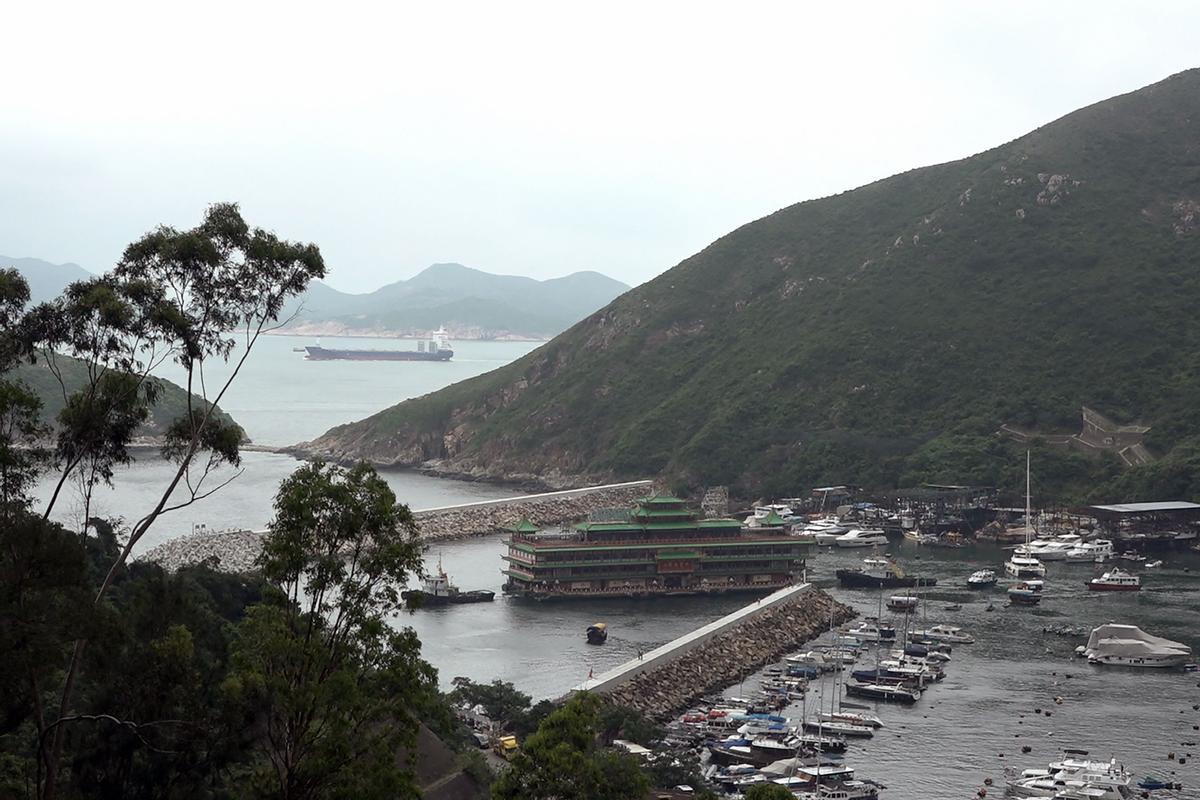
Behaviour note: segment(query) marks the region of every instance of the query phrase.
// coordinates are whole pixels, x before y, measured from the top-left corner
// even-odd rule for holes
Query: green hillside
[[[1123,421],[1137,417],[1153,427],[1146,444],[1164,461],[1123,472],[1113,458],[1096,460],[1039,446],[1035,464],[1046,494],[1080,496],[1102,489],[1131,493],[1200,492],[1189,466],[1200,443],[1200,305],[1200,70],[1191,70],[1149,87],[1081,110],[1007,144],[960,161],[917,169],[836,196],[801,203],[739,228],[654,280],[623,295],[541,348],[508,366],[328,432],[308,449],[335,456],[409,465],[439,458],[447,468],[497,477],[534,474],[553,480],[666,474],[694,486],[728,482],[744,494],[787,492],[827,480],[885,487],[931,479],[1013,484],[1021,470],[1016,447],[993,435],[1002,422],[1039,430],[1077,430],[1081,404]]]
[[[28,384],[42,401],[42,416],[47,423],[52,423],[64,405],[61,388],[56,377],[51,373],[44,360],[40,359],[35,365],[20,365],[4,377],[18,379]],[[147,423],[139,433],[140,436],[152,437],[162,435],[173,420],[186,416],[186,390],[170,381],[156,379],[163,389]],[[86,385],[87,375],[84,363],[62,355],[57,358],[68,392],[78,391]],[[218,409],[217,416],[222,420],[231,421],[226,413]]]

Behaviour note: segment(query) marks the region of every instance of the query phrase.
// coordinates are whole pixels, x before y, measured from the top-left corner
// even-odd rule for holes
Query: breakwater
[[[584,682],[576,689],[599,692],[615,703],[635,708],[653,718],[662,719],[684,710],[705,695],[721,691],[828,630],[831,622],[838,626],[857,615],[852,609],[808,584],[785,589],[660,647],[636,660]]]
[[[583,519],[590,513],[603,509],[628,507],[634,499],[650,492],[654,486],[651,481],[645,480],[470,503],[454,506],[416,510],[413,514],[423,541],[433,542],[496,534],[523,518],[541,527],[553,527]],[[228,572],[244,572],[253,570],[266,531],[232,530],[185,534],[171,539],[138,556],[138,560],[157,563],[169,571],[209,561],[218,569]]]

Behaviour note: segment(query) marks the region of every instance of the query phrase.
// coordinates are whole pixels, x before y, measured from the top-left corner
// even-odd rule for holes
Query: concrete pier
[[[645,654],[639,659],[632,660],[592,678],[575,687],[571,691],[587,691],[606,693],[642,674],[665,665],[706,642],[770,608],[775,607],[811,590],[813,584],[801,583],[780,590],[665,644]]]
[[[707,694],[722,691],[786,653],[793,652],[834,625],[839,625],[854,617],[854,611],[807,583],[784,589],[666,644],[635,660],[583,682],[574,689],[600,693],[616,704],[634,708],[653,718],[664,719],[686,709]]]

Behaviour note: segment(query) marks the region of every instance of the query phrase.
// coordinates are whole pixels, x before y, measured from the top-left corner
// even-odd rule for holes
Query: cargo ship
[[[506,594],[539,599],[691,595],[749,591],[769,592],[792,584],[803,575],[808,542],[779,531],[744,528],[738,519],[704,519],[677,497],[655,495],[639,499],[632,509],[606,512],[564,531],[541,531],[526,520],[509,529],[504,569]]]
[[[404,351],[398,350],[357,350],[324,348],[318,345],[305,347],[307,360],[352,360],[375,361],[449,361],[455,353],[448,345],[448,335],[444,328],[440,328],[431,334],[429,340],[417,340],[417,350]]]

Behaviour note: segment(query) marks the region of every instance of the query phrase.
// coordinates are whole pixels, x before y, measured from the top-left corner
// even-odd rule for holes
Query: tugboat
[[[586,631],[586,639],[589,644],[599,645],[606,642],[608,634],[606,623],[598,622],[588,627]]]
[[[936,585],[936,579],[908,576],[890,559],[879,557],[869,557],[864,559],[862,568],[837,570],[836,575],[839,582],[843,587],[854,588],[901,588]]]
[[[495,596],[494,592],[485,590],[461,591],[452,584],[439,559],[436,573],[425,577],[422,589],[408,590],[401,592],[401,597],[410,608],[486,602],[492,602]]]
[[[1140,578],[1118,568],[1114,568],[1101,576],[1093,579],[1087,583],[1088,589],[1094,591],[1141,591]]]

